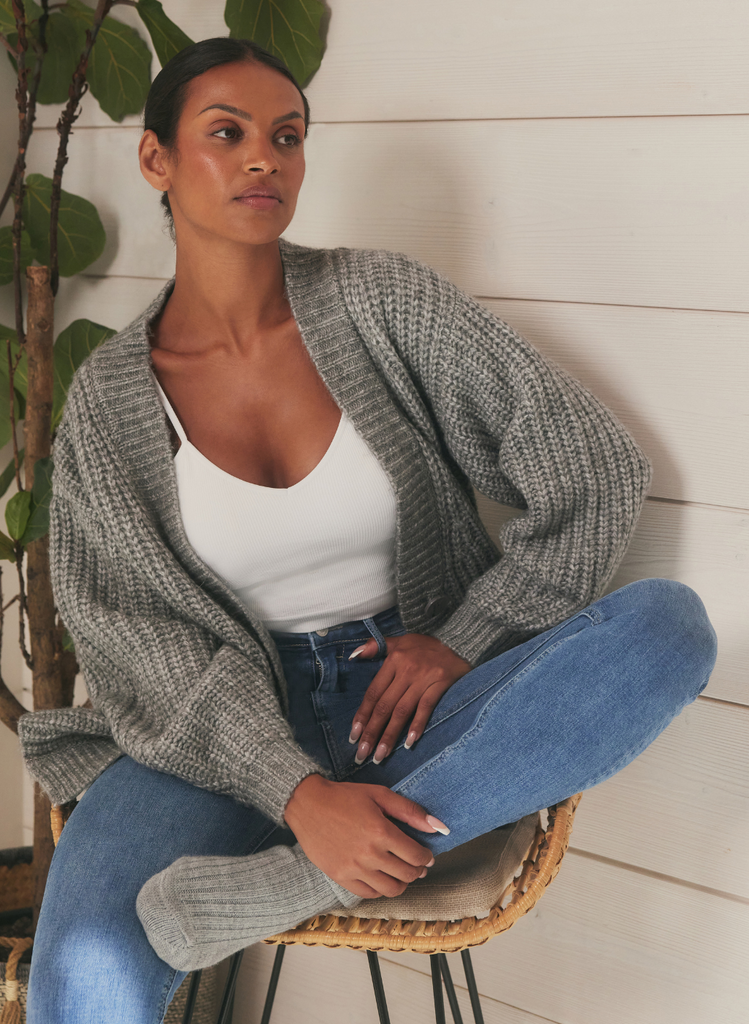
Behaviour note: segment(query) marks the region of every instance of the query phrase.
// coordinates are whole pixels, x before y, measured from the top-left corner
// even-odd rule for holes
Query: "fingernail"
[[[369,752],[370,748],[370,744],[366,742],[360,745],[359,749],[355,758],[355,764],[362,764],[366,758]]]
[[[406,740],[404,744],[404,749],[410,749],[415,741],[416,739],[416,735],[415,731],[411,731],[408,735]]]
[[[373,764],[380,764],[383,759],[387,756],[388,752],[388,748],[386,744],[381,743],[378,747],[374,755],[373,760]]]
[[[425,878],[427,874],[427,870],[425,867],[419,877],[423,879],[424,878]]]
[[[348,660],[352,660],[362,653],[366,645],[363,645],[358,648],[350,655]]]
[[[426,819],[427,823],[437,831],[445,835],[450,834],[450,830],[445,824],[435,817],[427,814]]]
[[[433,856],[431,860],[426,866],[427,868],[432,867],[435,863],[435,859]]]
[[[349,744],[355,744],[359,738],[361,734],[363,728],[362,723],[354,723],[352,727],[349,739]]]

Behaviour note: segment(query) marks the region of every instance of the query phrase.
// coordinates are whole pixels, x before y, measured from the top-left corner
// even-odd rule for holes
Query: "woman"
[[[57,803],[85,791],[56,849],[38,928],[30,981],[29,1022],[158,1020],[185,973],[315,914],[355,906],[361,897],[395,896],[428,871],[436,854],[605,779],[632,760],[705,685],[715,659],[715,637],[698,597],[686,587],[664,580],[644,580],[600,599],[637,521],[649,478],[648,462],[620,424],[587,392],[451,283],[416,260],[384,251],[308,249],[283,241],[303,179],[308,103],[284,66],[252,43],[216,38],[181,51],[157,76],[147,103],[139,164],[172,216],[177,248],[176,276],[139,320],[91,355],[75,377],[56,443],[51,545],[55,595],[84,672],[94,708],[39,712],[22,718],[20,736],[28,769]],[[524,512],[503,529],[501,555],[478,519],[472,488]]]

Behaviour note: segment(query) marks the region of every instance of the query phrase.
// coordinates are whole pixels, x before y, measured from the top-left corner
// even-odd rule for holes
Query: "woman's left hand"
[[[374,763],[379,764],[391,751],[407,723],[411,720],[405,747],[410,748],[422,735],[431,714],[440,699],[450,686],[469,671],[472,666],[435,637],[416,633],[385,637],[387,653],[382,665],[369,686],[353,720],[350,743],[358,743],[356,761],[359,765],[374,750]],[[373,637],[351,656],[361,659],[377,656],[377,642]]]

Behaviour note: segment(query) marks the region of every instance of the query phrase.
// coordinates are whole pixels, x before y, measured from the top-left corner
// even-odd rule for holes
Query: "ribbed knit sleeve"
[[[112,492],[100,475],[95,498],[77,469],[78,444],[102,445],[92,416],[75,418],[75,406],[81,398],[75,393],[56,441],[50,533],[50,556],[53,588],[57,606],[71,636],[94,708],[36,712],[23,717],[19,729],[23,755],[29,771],[57,802],[75,797],[90,766],[84,759],[111,761],[124,752],[142,764],[258,808],[281,824],[285,805],[297,784],[308,774],[326,772],[297,745],[283,712],[261,646],[228,644],[190,612],[192,584],[164,562],[168,549],[143,526],[137,507],[104,508]],[[112,459],[111,474],[119,471]]]
[[[460,606],[434,634],[473,665],[512,644],[550,628],[600,596],[623,555],[639,515],[650,480],[650,464],[629,433],[603,405],[569,375],[548,361],[513,329],[429,267],[402,255],[386,254],[384,282],[392,281],[383,293],[388,326],[438,424],[444,446],[471,483],[482,494],[498,502],[523,509],[523,514],[504,525],[499,537],[503,557],[470,585]]]

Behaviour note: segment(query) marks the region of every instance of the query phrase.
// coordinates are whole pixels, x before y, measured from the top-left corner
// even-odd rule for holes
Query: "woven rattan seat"
[[[462,1021],[445,953],[461,951],[475,1022],[483,1022],[469,949],[509,929],[532,908],[555,877],[568,847],[574,816],[582,794],[577,794],[549,808],[545,816],[533,815],[479,839],[440,856],[440,867],[423,887],[414,882],[401,898],[363,901],[350,915],[317,915],[294,928],[263,940],[278,946],[261,1023],[268,1024],[286,946],[297,945],[358,948],[367,952],[381,1024],[390,1024],[377,954],[379,950],[419,952],[431,956],[433,988],[437,1024],[444,1024],[443,981],[455,1024]],[[236,980],[242,956],[242,950],[232,958],[218,1023],[225,1024],[231,1020]],[[407,913],[434,904],[444,907],[443,919],[420,919]],[[52,831],[56,843],[70,809],[52,807]],[[192,1004],[200,978],[199,970],[193,976],[184,1023],[189,1024]],[[480,899],[495,886],[495,899],[485,911]],[[387,908],[387,915],[372,917]],[[466,917],[465,910],[470,903],[471,915]],[[466,900],[461,904],[461,890]]]
[[[530,849],[519,874],[499,896],[485,917],[470,916],[455,920],[416,920],[351,916],[322,915],[304,922],[295,928],[264,940],[268,944],[342,946],[359,949],[401,951],[407,950],[422,953],[449,952],[484,943],[493,936],[505,931],[532,908],[557,873],[568,845],[574,817],[581,795],[577,794],[549,809],[546,825],[539,819]],[[368,905],[379,904],[379,901],[366,901]],[[472,884],[469,876],[465,884]]]

